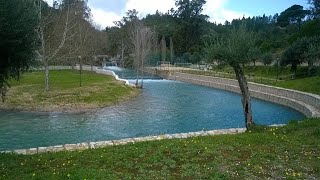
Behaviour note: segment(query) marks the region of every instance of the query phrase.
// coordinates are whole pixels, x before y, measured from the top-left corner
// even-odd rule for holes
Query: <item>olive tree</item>
[[[251,106],[251,98],[246,78],[241,64],[245,64],[250,62],[250,58],[248,58],[248,53],[250,49],[254,47],[255,43],[255,34],[246,30],[246,27],[243,25],[238,28],[232,29],[230,33],[226,36],[214,37],[206,43],[206,51],[209,59],[223,63],[227,63],[232,67],[235,72],[239,85],[241,91],[243,108],[245,119],[245,124],[247,129],[251,128],[254,124]]]
[[[320,37],[302,37],[304,38],[300,38],[284,51],[281,58],[281,65],[284,66],[291,64],[291,69],[293,72],[295,77],[297,71],[298,65],[304,63],[302,62],[307,62],[308,64],[308,74],[311,75],[311,71],[313,68],[313,64],[319,61],[319,53],[320,41]]]
[[[254,48],[250,48],[248,52],[248,57],[250,58],[254,65],[255,68],[256,65],[256,61],[260,58],[261,54],[261,50],[257,47],[252,47]]]
[[[269,65],[272,63],[273,59],[272,54],[270,52],[266,52],[268,53],[263,54],[261,58],[262,62],[266,68],[267,70],[267,75],[269,71]]]

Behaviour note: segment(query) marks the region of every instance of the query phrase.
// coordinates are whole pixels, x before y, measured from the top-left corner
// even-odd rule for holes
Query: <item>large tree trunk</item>
[[[254,123],[252,115],[251,103],[251,99],[249,90],[246,78],[239,64],[234,64],[236,65],[232,65],[236,75],[236,77],[238,81],[242,96],[242,103],[244,112],[245,120],[245,124],[247,129],[250,129],[253,125],[254,127]]]

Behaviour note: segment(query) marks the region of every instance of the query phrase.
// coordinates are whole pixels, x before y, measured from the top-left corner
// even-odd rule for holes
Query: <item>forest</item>
[[[119,55],[123,53],[122,58],[124,66],[133,66],[133,60],[134,44],[132,40],[132,34],[138,23],[141,26],[147,27],[152,31],[151,46],[146,63],[152,65],[156,65],[160,60],[172,63],[212,63],[216,60],[209,57],[207,52],[208,48],[208,44],[214,37],[225,37],[229,36],[232,30],[244,25],[247,32],[254,32],[254,43],[247,53],[247,59],[254,64],[259,61],[264,65],[269,65],[277,59],[280,61],[281,65],[291,65],[294,72],[298,65],[303,63],[307,63],[311,74],[314,64],[319,63],[319,39],[320,31],[319,8],[319,1],[315,0],[308,1],[310,7],[304,7],[300,5],[294,5],[281,12],[274,15],[265,15],[236,19],[230,22],[227,21],[223,24],[217,24],[208,21],[209,16],[202,14],[203,6],[206,2],[205,0],[175,0],[176,7],[174,7],[166,13],[157,12],[149,15],[142,19],[138,19],[138,12],[135,10],[128,11],[121,21],[115,22],[115,26],[105,28],[109,42],[108,54],[115,56]]]

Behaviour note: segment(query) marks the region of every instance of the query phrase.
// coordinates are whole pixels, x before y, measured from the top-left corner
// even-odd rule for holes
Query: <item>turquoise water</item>
[[[105,108],[94,113],[78,114],[48,113],[0,112],[0,150],[8,150],[26,148],[93,141],[121,139],[131,137],[135,137],[164,134],[169,133],[177,133],[216,129],[229,128],[244,127],[244,118],[242,110],[240,96],[237,94],[211,88],[184,83],[166,80],[145,80],[143,89],[141,95],[130,101],[111,107]],[[253,110],[256,123],[265,125],[280,124],[286,123],[290,120],[300,120],[304,118],[302,114],[290,108],[264,101],[253,99]]]

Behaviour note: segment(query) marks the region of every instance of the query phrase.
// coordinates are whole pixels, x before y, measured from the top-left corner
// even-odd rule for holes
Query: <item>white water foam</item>
[[[104,66],[103,69],[114,71],[123,71],[124,69],[117,66]]]

